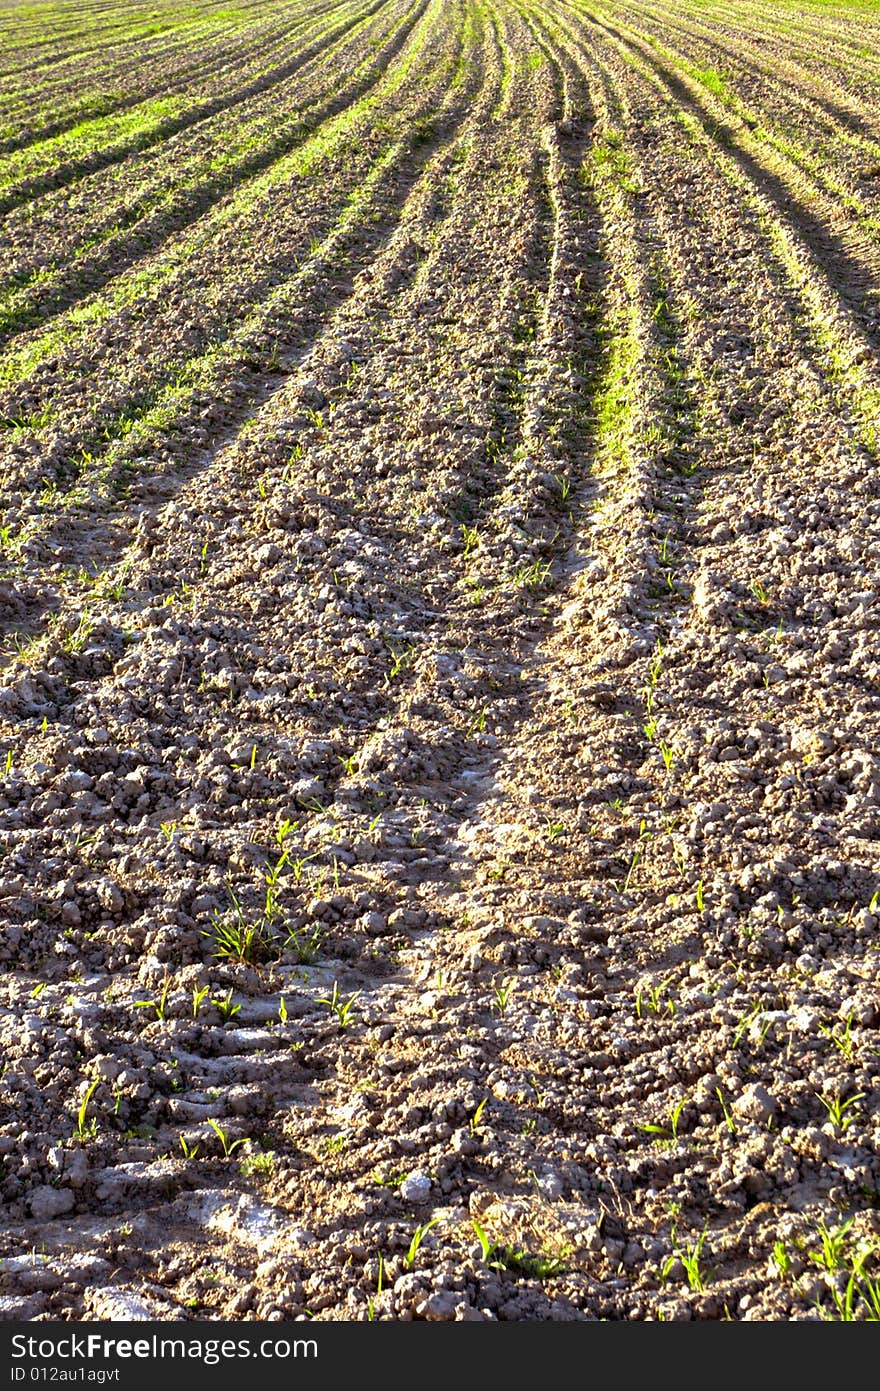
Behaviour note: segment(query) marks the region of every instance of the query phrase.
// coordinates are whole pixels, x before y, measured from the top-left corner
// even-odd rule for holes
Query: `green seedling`
[[[689,1097],[685,1096],[670,1108],[668,1123],[664,1124],[647,1123],[639,1125],[639,1129],[648,1134],[657,1136],[660,1140],[670,1140],[674,1142],[678,1141],[680,1118]]]
[[[647,829],[647,821],[643,818],[640,822],[637,846],[632,857],[627,874],[622,886],[622,893],[627,892],[644,855],[646,845],[653,837],[653,833]]]
[[[551,576],[552,566],[551,562],[543,562],[537,560],[530,564],[519,567],[515,573],[513,579],[514,585],[532,592],[538,591],[546,585]]]
[[[275,1156],[273,1152],[267,1151],[246,1156],[239,1165],[239,1172],[244,1176],[255,1174],[267,1176],[274,1172],[275,1162]]]
[[[854,1016],[849,1013],[842,1031],[837,1031],[830,1027],[820,1026],[820,1032],[826,1036],[835,1046],[845,1059],[852,1061],[855,1043],[852,1037],[852,1028]]]
[[[820,1316],[827,1321],[880,1321],[880,1282],[864,1277],[860,1282],[854,1272],[850,1277],[843,1291],[832,1285],[830,1293],[835,1314],[830,1313],[818,1304]]]
[[[225,997],[220,997],[212,998],[211,1002],[220,1012],[225,1022],[229,1022],[241,1009],[241,1004],[232,1004],[232,988],[230,986]]]
[[[317,1002],[321,1004],[326,1004],[336,1016],[340,1030],[344,1030],[352,1021],[351,1017],[355,1004],[361,993],[357,991],[351,994],[347,999],[343,999],[340,993],[338,981],[334,981],[331,997],[320,997]]]
[[[832,1274],[843,1268],[846,1264],[844,1256],[848,1235],[854,1224],[854,1217],[834,1228],[828,1228],[824,1221],[820,1221],[817,1229],[821,1244],[819,1251],[810,1253],[810,1259],[821,1268]]]
[[[725,1101],[720,1088],[715,1089],[721,1107],[725,1122],[731,1134],[735,1136],[737,1133],[737,1128],[730,1111]]]
[[[564,821],[554,822],[549,818],[545,818],[545,832],[547,841],[552,843],[560,837],[564,830]]]
[[[280,998],[278,1013],[279,1020],[282,1025],[286,1025],[288,1018],[288,1011],[283,994]]]
[[[224,1157],[229,1158],[237,1148],[245,1143],[245,1139],[240,1139],[230,1142],[229,1138],[221,1126],[214,1119],[208,1118],[207,1123],[216,1133],[220,1141],[223,1151]]]
[[[288,928],[287,937],[285,943],[285,951],[292,953],[299,964],[304,965],[312,964],[317,958],[325,936],[325,930],[319,925],[313,925],[310,930],[305,928],[299,929]]]
[[[279,824],[275,831],[275,839],[279,849],[283,849],[286,839],[297,829],[298,823],[289,819],[285,818]]]
[[[791,1265],[791,1260],[784,1242],[781,1240],[777,1240],[774,1245],[772,1257],[773,1264],[781,1279],[785,1279],[788,1275]]]
[[[95,1135],[97,1124],[94,1118],[87,1123],[87,1113],[89,1104],[93,1095],[100,1083],[100,1079],[96,1078],[88,1088],[77,1113],[77,1122],[75,1134],[79,1139],[83,1140]]]
[[[705,910],[705,905],[703,881],[702,879],[698,881],[695,892],[695,898],[697,911],[702,914]]]
[[[469,1128],[471,1136],[476,1138],[478,1136],[481,1118],[489,1100],[488,1096],[482,1099],[470,1120],[469,1124]]]
[[[371,1180],[379,1186],[392,1190],[397,1189],[406,1177],[406,1171],[402,1171],[390,1175],[386,1178],[382,1178],[377,1169],[371,1173]]]
[[[414,644],[408,643],[402,647],[397,647],[389,643],[388,648],[392,658],[387,677],[388,681],[395,679],[405,670],[414,664],[417,654],[417,650]]]
[[[162,989],[158,1000],[140,1001],[134,1002],[134,1008],[150,1009],[154,1010],[156,1015],[157,1019],[164,1022],[166,1018],[166,1008],[167,1000],[170,989],[170,979],[166,977],[163,983]]]
[[[480,711],[475,714],[468,722],[465,728],[466,737],[471,737],[476,733],[483,733],[485,730],[487,711],[487,707],[483,707]]]
[[[464,543],[463,558],[466,562],[479,543],[479,538],[477,526],[468,527],[466,524],[462,524],[461,529]]]
[[[494,999],[492,1007],[495,1010],[501,1015],[505,1013],[516,983],[515,978],[510,978],[499,986],[493,986],[493,995]]]
[[[314,852],[300,857],[290,862],[290,868],[294,878],[295,883],[299,884],[302,880],[308,864],[312,859],[316,858],[318,852]]]
[[[428,1222],[416,1228],[404,1261],[405,1266],[408,1271],[412,1270],[420,1247],[429,1230],[440,1222],[440,1217],[435,1217]]]
[[[234,890],[229,886],[229,892],[232,903],[232,918],[216,910],[212,918],[212,931],[205,931],[201,935],[214,938],[214,956],[222,960],[230,960],[253,964],[271,955],[271,947],[266,935],[264,922],[249,920]]]
[[[845,1101],[839,1096],[828,1097],[817,1093],[818,1098],[827,1111],[829,1121],[838,1132],[842,1132],[856,1121],[858,1115],[850,1113],[860,1100],[864,1099],[865,1093],[857,1093]]]
[[[669,998],[663,1000],[664,984],[653,987],[639,987],[636,992],[635,1001],[635,1007],[636,1017],[640,1019],[647,1013],[658,1015],[665,1012],[674,1017],[676,1012],[674,1002]]]
[[[657,743],[667,772],[671,771],[675,761],[676,753],[674,747],[662,739]]]
[[[187,1160],[196,1158],[199,1152],[199,1144],[190,1145],[187,1141],[185,1136],[181,1133],[179,1137],[179,1142],[184,1156]]]
[[[193,984],[192,993],[192,1016],[194,1020],[197,1019],[201,1006],[208,995],[210,990],[210,986],[206,986],[200,989]]]
[[[756,1018],[762,1011],[763,1005],[759,1001],[748,1011],[743,1013],[738,1022],[734,1033],[733,1044],[733,1048],[737,1049]]]
[[[565,1267],[564,1261],[569,1249],[555,1256],[529,1253],[509,1246],[500,1242],[492,1242],[484,1229],[476,1219],[472,1219],[472,1224],[480,1246],[482,1262],[490,1269],[501,1271],[507,1271],[530,1278],[542,1279],[562,1273]]]
[[[689,1245],[685,1247],[673,1241],[673,1254],[668,1257],[661,1270],[661,1279],[667,1280],[674,1265],[679,1260],[684,1268],[688,1284],[691,1290],[702,1293],[705,1289],[708,1277],[701,1269],[701,1259],[706,1237],[705,1227],[699,1237]]]

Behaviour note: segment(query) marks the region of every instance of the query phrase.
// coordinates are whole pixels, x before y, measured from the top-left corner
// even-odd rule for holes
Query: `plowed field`
[[[880,14],[877,5],[750,0],[322,0],[52,3],[0,7],[0,1197],[0,1318],[508,1320],[877,1319],[880,1310]]]

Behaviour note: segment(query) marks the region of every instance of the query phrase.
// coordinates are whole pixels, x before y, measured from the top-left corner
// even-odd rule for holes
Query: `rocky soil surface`
[[[154,6],[117,5],[5,8],[0,49],[0,456],[0,1319],[861,1320],[880,1317],[880,985],[880,22],[859,5],[462,0]]]

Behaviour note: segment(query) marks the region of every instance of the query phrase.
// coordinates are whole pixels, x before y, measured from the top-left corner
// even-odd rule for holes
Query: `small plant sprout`
[[[675,762],[676,752],[674,746],[661,739],[658,743],[658,747],[662,757],[666,771],[670,772]]]
[[[275,839],[279,849],[283,850],[286,839],[297,829],[297,823],[285,817],[279,824],[275,831]]]
[[[756,579],[751,579],[749,586],[750,591],[757,602],[763,606],[767,606],[770,601],[770,596],[764,586]]]
[[[731,1134],[735,1136],[737,1133],[737,1128],[720,1088],[716,1088],[716,1093],[721,1107],[724,1120]]]
[[[733,1049],[738,1048],[742,1040],[749,1031],[752,1025],[762,1011],[762,1006],[759,1001],[748,1011],[745,1010],[738,1021],[733,1040]]]
[[[538,591],[548,583],[552,573],[552,562],[537,560],[529,564],[518,567],[513,577],[513,582],[516,587],[523,588],[532,593]]]
[[[661,1278],[667,1281],[676,1263],[680,1262],[684,1269],[688,1285],[693,1292],[704,1292],[708,1276],[701,1268],[701,1259],[706,1237],[705,1227],[698,1238],[685,1247],[673,1241],[673,1254],[668,1257],[661,1270]]]
[[[504,1015],[516,984],[515,979],[511,977],[506,981],[497,986],[493,986],[493,1002],[492,1007],[500,1015]]]
[[[361,991],[354,992],[345,1000],[340,994],[338,982],[334,980],[332,992],[329,997],[322,997],[318,999],[318,1003],[327,1005],[336,1016],[340,1030],[344,1030],[352,1021],[352,1015],[356,1000],[360,997]]]
[[[240,1163],[239,1172],[245,1176],[253,1174],[266,1176],[273,1173],[275,1165],[275,1154],[271,1151],[265,1151],[245,1156]]]
[[[667,1013],[674,1018],[676,1012],[674,1003],[671,998],[662,998],[666,986],[662,983],[655,987],[639,986],[636,992],[635,1001],[635,1007],[636,1017],[640,1019],[649,1013],[655,1015]]]
[[[648,829],[646,819],[641,819],[640,824],[637,845],[630,862],[627,874],[622,886],[622,892],[626,893],[631,885],[644,854],[646,845],[653,837],[653,833]]]
[[[397,1189],[406,1177],[406,1171],[395,1172],[386,1177],[382,1177],[378,1170],[374,1170],[371,1174],[371,1179],[379,1186],[392,1190]]]
[[[865,1094],[860,1092],[844,1101],[839,1095],[830,1097],[817,1093],[818,1098],[826,1110],[830,1124],[840,1133],[844,1131],[857,1120],[857,1115],[852,1108],[856,1107],[858,1102],[864,1098]]]
[[[648,1123],[640,1124],[638,1128],[647,1134],[656,1136],[659,1141],[678,1141],[681,1115],[688,1100],[688,1096],[684,1096],[670,1108],[668,1120],[665,1124]]]
[[[223,1129],[218,1122],[208,1117],[207,1123],[214,1131],[217,1135],[222,1147],[225,1158],[229,1158],[237,1148],[245,1143],[245,1139],[238,1139],[230,1142],[228,1135]]]
[[[701,878],[696,885],[695,896],[697,911],[702,914],[705,910],[705,904],[703,880]]]
[[[281,995],[278,1011],[278,1017],[281,1024],[286,1025],[288,1018],[288,1011],[284,996]]]
[[[416,1228],[404,1260],[405,1267],[410,1272],[413,1268],[418,1252],[423,1241],[430,1229],[439,1223],[440,1217],[435,1217],[428,1222]]]
[[[543,1279],[563,1272],[565,1258],[572,1252],[569,1246],[556,1255],[532,1254],[501,1243],[491,1241],[485,1230],[476,1219],[472,1219],[472,1225],[480,1246],[482,1262],[491,1270],[510,1272],[534,1279]]]
[[[819,1313],[824,1320],[845,1321],[880,1321],[880,1281],[869,1278],[862,1272],[854,1270],[842,1291],[832,1284],[830,1290],[834,1313],[829,1313],[819,1305]]]
[[[417,650],[414,644],[408,643],[402,647],[395,647],[392,643],[387,643],[392,658],[386,678],[389,682],[397,678],[400,674],[414,663],[417,655]]]
[[[499,1243],[490,1241],[486,1231],[476,1219],[472,1219],[472,1224],[480,1246],[483,1263],[489,1268],[504,1269],[503,1262],[497,1257],[500,1250]]]
[[[841,1030],[819,1025],[820,1032],[827,1037],[848,1061],[852,1060],[855,1045],[855,1041],[852,1037],[852,1028],[854,1016],[849,1014]]]
[[[470,527],[463,523],[461,528],[464,545],[463,558],[466,562],[479,543],[479,538],[478,529],[475,525]]]
[[[480,1123],[484,1110],[488,1102],[489,1098],[488,1096],[482,1099],[470,1120],[469,1125],[470,1133],[472,1137],[477,1137],[479,1133]]]
[[[212,998],[211,1002],[220,1012],[225,1021],[228,1022],[241,1010],[241,1004],[232,1004],[232,987],[230,987],[225,997],[218,997]]]
[[[777,1240],[774,1245],[771,1261],[773,1267],[780,1278],[784,1280],[787,1276],[791,1267],[791,1260],[784,1242],[781,1240]]]
[[[83,1140],[95,1135],[97,1125],[95,1118],[87,1122],[87,1114],[90,1101],[100,1083],[100,1079],[96,1078],[88,1088],[77,1112],[76,1137]]]
[[[210,986],[205,986],[200,989],[195,985],[193,985],[192,992],[192,1016],[194,1020],[197,1019],[201,1006],[208,995],[210,991]]]
[[[547,841],[551,843],[556,841],[560,837],[564,830],[564,821],[555,822],[549,817],[545,819],[545,833]]]
[[[166,1008],[167,1000],[170,989],[170,978],[166,976],[163,983],[159,998],[158,1000],[138,1001],[134,1002],[134,1007],[142,1009],[151,1009],[155,1011],[157,1019],[164,1022],[166,1018]]]
[[[199,1152],[199,1144],[190,1144],[182,1132],[179,1137],[179,1142],[184,1156],[187,1160],[196,1158]]]
[[[285,950],[293,955],[298,963],[302,965],[312,964],[317,958],[325,935],[324,929],[319,924],[313,924],[310,928],[288,929],[285,945]]]
[[[485,730],[487,711],[487,707],[484,706],[470,718],[465,728],[465,733],[466,737],[471,738],[477,733],[482,734]]]
[[[201,934],[207,937],[214,936],[214,956],[222,960],[229,960],[252,964],[266,957],[269,953],[269,944],[266,937],[263,922],[249,920],[234,890],[230,887],[228,891],[232,902],[231,916],[216,910],[212,918],[212,931]]]
[[[845,1264],[844,1254],[849,1233],[854,1223],[853,1217],[838,1226],[830,1229],[823,1220],[819,1222],[817,1230],[820,1240],[820,1247],[818,1251],[810,1253],[810,1259],[831,1275],[843,1268]]]

